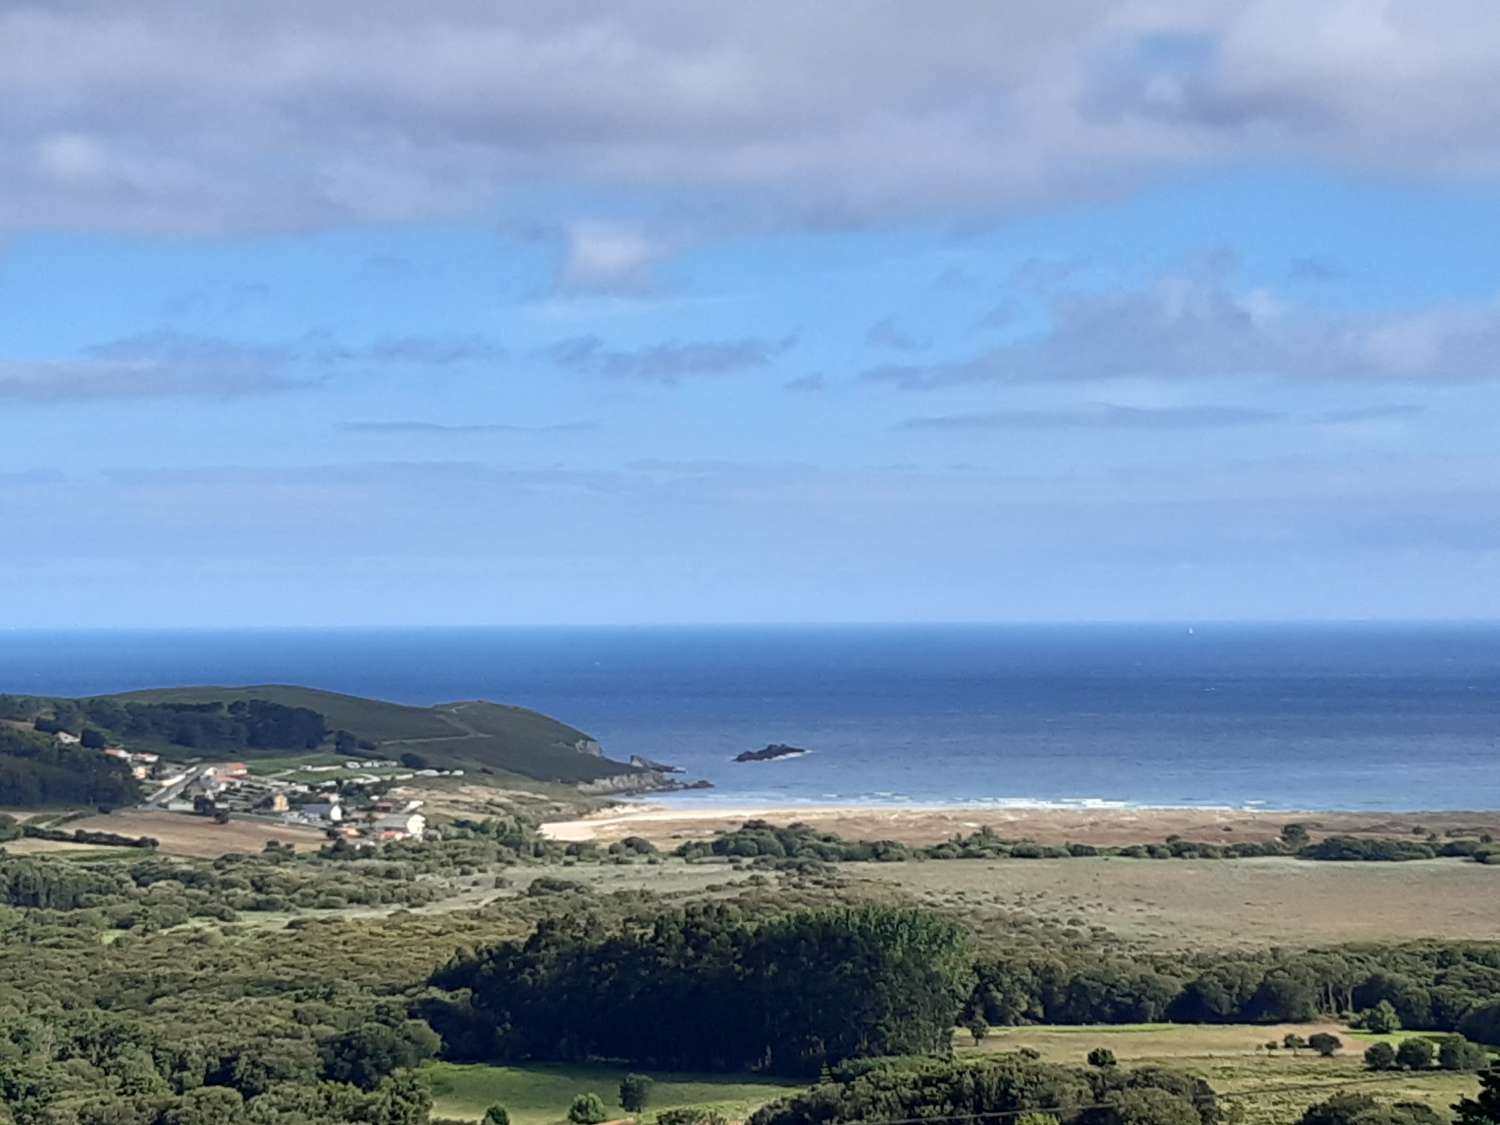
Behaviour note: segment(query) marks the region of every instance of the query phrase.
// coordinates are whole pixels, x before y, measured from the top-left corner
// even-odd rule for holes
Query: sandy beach
[[[686,807],[641,803],[613,806],[583,818],[547,823],[541,831],[553,840],[611,842],[629,836],[641,836],[658,843],[705,837],[755,818],[781,824],[801,822],[853,839],[887,839],[926,844],[987,827],[1006,837],[1029,838],[1044,843],[1074,842],[1110,845],[1157,841],[1173,834],[1201,840],[1260,840],[1275,837],[1289,820],[1305,823],[1314,834],[1411,835],[1418,831],[1444,834],[1451,830],[1500,835],[1500,812],[1407,812],[1251,811],[1227,808],[1048,807],[925,805],[880,806]]]

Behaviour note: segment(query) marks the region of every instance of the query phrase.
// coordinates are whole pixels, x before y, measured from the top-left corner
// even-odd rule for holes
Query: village
[[[101,753],[125,763],[147,792],[141,808],[213,818],[222,823],[234,818],[320,829],[331,839],[342,839],[357,847],[398,840],[423,839],[427,826],[421,800],[400,797],[384,792],[393,784],[424,778],[463,777],[463,769],[403,768],[401,762],[385,759],[352,760],[341,763],[300,763],[272,773],[257,773],[245,762],[182,763],[163,759],[160,754],[130,750],[120,745],[89,745],[91,740],[61,730],[52,735],[61,744]]]

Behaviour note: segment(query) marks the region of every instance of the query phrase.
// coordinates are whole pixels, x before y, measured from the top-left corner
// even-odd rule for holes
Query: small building
[[[58,743],[64,745],[78,745],[81,741],[80,737],[72,734],[66,731],[57,731],[55,737]]]
[[[102,750],[103,754],[122,761],[129,761],[131,757],[130,753],[120,746],[109,746]]]
[[[339,801],[309,803],[301,806],[300,811],[303,815],[314,819],[325,820],[335,823],[340,822],[343,818],[343,811]]]
[[[380,816],[374,819],[371,824],[372,831],[380,840],[390,840],[410,838],[421,839],[425,831],[425,816],[419,813],[399,813]]]

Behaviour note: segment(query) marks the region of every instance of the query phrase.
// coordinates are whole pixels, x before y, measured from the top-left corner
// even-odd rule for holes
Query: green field
[[[492,1103],[505,1106],[514,1125],[552,1125],[566,1120],[566,1110],[576,1094],[594,1092],[621,1117],[629,1116],[618,1106],[618,1083],[629,1068],[590,1066],[543,1066],[511,1067],[438,1063],[424,1071],[431,1077],[434,1099],[433,1116],[477,1120]],[[738,1076],[689,1075],[652,1075],[656,1079],[646,1117],[656,1110],[692,1105],[714,1107],[732,1120],[742,1120],[757,1107],[804,1086]]]
[[[1333,1024],[1237,1025],[1157,1025],[1055,1026],[994,1029],[977,1048],[966,1034],[954,1041],[961,1056],[1033,1048],[1048,1062],[1082,1066],[1092,1047],[1108,1047],[1122,1066],[1161,1065],[1191,1072],[1207,1079],[1246,1125],[1283,1125],[1296,1119],[1306,1107],[1340,1091],[1366,1092],[1388,1101],[1422,1101],[1446,1117],[1452,1103],[1478,1089],[1475,1075],[1432,1070],[1423,1072],[1369,1072],[1362,1066],[1362,1051],[1377,1039],[1395,1043],[1418,1032],[1376,1036]],[[1309,1049],[1267,1051],[1264,1045],[1291,1032],[1304,1038],[1318,1031],[1332,1032],[1344,1040],[1345,1048],[1333,1058],[1322,1058]]]

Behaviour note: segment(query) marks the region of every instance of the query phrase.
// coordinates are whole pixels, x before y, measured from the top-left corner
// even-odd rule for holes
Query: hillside
[[[189,687],[148,690],[71,701],[81,714],[133,749],[151,749],[174,757],[197,756],[224,750],[245,758],[319,748],[312,744],[295,745],[284,741],[218,747],[209,742],[186,746],[157,731],[132,733],[121,724],[98,719],[133,704],[199,709],[184,713],[196,719],[215,704],[242,711],[252,703],[274,705],[311,720],[310,712],[321,717],[329,740],[319,744],[328,749],[335,731],[347,731],[366,746],[364,753],[392,758],[415,753],[427,766],[502,773],[535,780],[574,784],[642,774],[636,768],[603,758],[588,734],[535,711],[480,700],[417,707],[289,685],[259,685],[242,687]],[[209,723],[221,713],[209,711]]]

